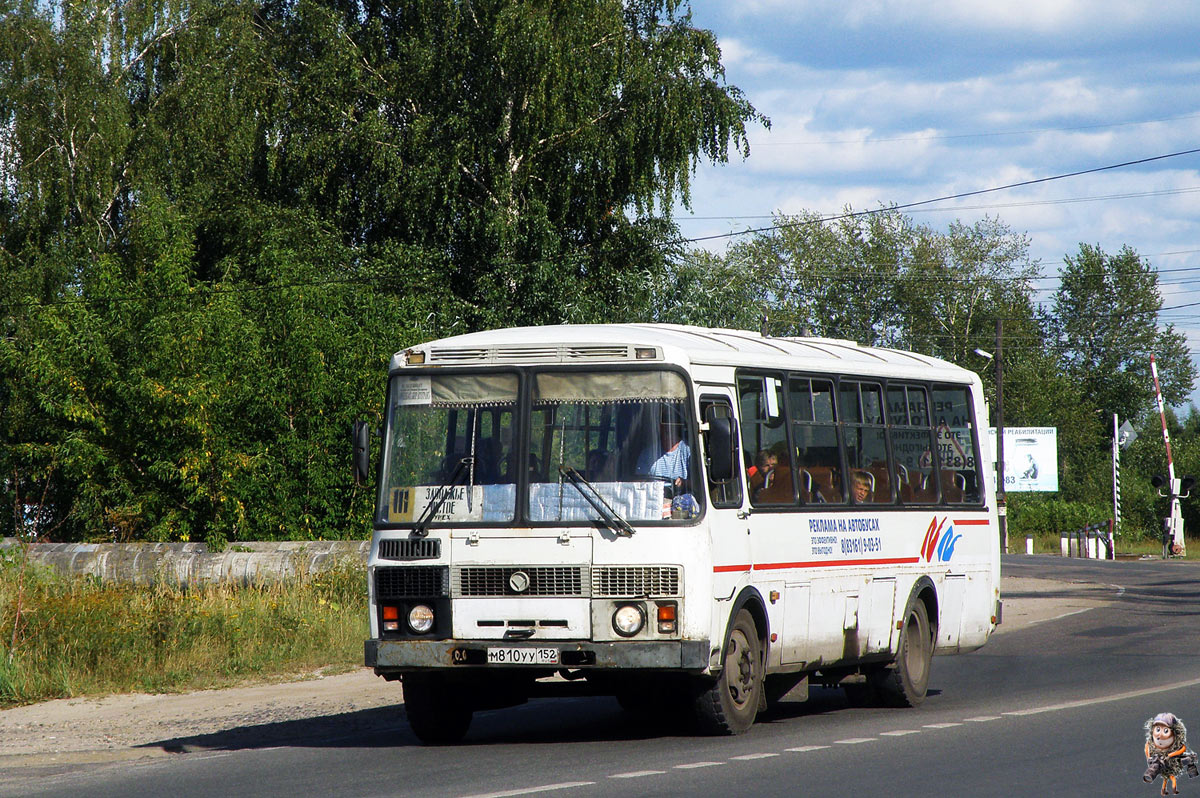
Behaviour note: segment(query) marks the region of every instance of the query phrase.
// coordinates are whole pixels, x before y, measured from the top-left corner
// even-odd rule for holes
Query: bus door
[[[748,528],[749,520],[744,510],[744,492],[733,395],[728,387],[702,386],[700,400],[700,414],[706,430],[703,436],[709,506],[708,525],[710,530],[713,570],[713,597],[718,601],[729,601],[747,581],[750,571],[750,560]],[[723,452],[713,451],[719,435],[721,439],[728,436],[730,450]],[[714,469],[715,461],[730,458],[726,474],[718,474]],[[722,625],[725,619],[716,619]],[[714,427],[721,427],[720,434]]]

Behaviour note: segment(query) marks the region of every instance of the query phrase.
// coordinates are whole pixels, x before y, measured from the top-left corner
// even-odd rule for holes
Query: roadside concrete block
[[[263,584],[299,576],[311,577],[333,568],[347,560],[365,564],[370,548],[370,541],[286,541],[282,542],[237,542],[220,552],[210,552],[204,543],[33,543],[28,545],[30,559],[68,574],[89,575],[100,580],[141,584],[164,582],[179,585],[220,583]],[[20,542],[6,537],[0,544],[0,551],[20,547]]]

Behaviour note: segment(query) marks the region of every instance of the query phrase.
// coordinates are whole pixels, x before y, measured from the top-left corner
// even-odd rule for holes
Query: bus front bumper
[[[554,641],[533,642],[438,640],[391,640],[369,639],[365,641],[365,665],[379,672],[402,672],[412,670],[479,667],[491,669],[507,668],[656,670],[702,672],[709,666],[710,645],[708,640],[618,642],[606,643]],[[522,659],[526,661],[496,662],[497,650],[504,650],[506,660]],[[513,649],[529,653],[528,657],[512,656]],[[547,658],[548,650],[557,652],[557,662]]]

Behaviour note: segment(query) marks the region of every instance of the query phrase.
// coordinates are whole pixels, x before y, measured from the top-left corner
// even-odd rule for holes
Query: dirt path
[[[282,740],[352,733],[355,728],[400,724],[401,686],[395,682],[386,682],[366,668],[341,675],[312,677],[298,681],[180,694],[152,695],[140,694],[64,699],[0,711],[0,773],[11,767],[49,767],[155,756],[213,747],[224,747],[275,736]],[[1113,594],[1106,587],[1035,579],[1003,579],[1004,617],[998,635],[1104,604]]]

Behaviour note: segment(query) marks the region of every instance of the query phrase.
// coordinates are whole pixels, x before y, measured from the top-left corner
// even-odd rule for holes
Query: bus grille
[[[375,572],[376,599],[439,597],[447,595],[447,568],[443,566],[416,566],[412,567],[376,567]]]
[[[490,567],[463,566],[455,570],[454,595],[467,597],[474,596],[585,596],[586,579],[585,568],[577,566],[516,566]],[[512,577],[515,572],[523,572],[528,578],[528,587],[522,591],[513,590]]]
[[[379,542],[378,558],[388,560],[406,560],[435,559],[440,557],[440,539],[384,539]]]
[[[680,596],[680,568],[673,566],[605,566],[592,568],[592,592],[595,597]]]

